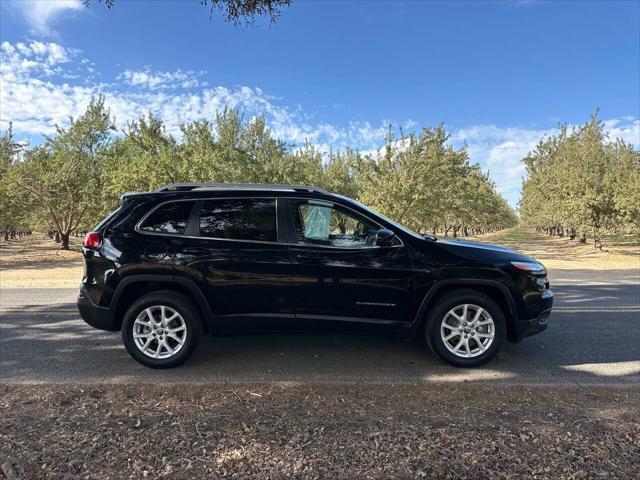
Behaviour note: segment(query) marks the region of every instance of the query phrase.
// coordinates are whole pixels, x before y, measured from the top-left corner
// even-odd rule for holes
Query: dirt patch
[[[505,479],[554,478],[640,478],[640,425],[637,419],[638,390],[570,387],[504,387],[389,385],[276,385],[182,386],[157,385],[135,386],[0,386],[0,464],[8,464],[23,478],[360,478],[500,478]]]
[[[70,251],[59,250],[59,246],[45,234],[36,232],[31,235],[23,238],[6,241],[0,241],[0,287],[77,287],[81,280],[84,266],[81,251],[82,238],[78,237],[70,237]]]

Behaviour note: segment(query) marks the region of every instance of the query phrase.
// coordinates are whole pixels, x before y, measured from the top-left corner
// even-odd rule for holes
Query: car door
[[[345,205],[324,200],[306,199],[289,199],[287,203],[291,217],[289,241],[291,245],[293,284],[295,294],[296,312],[301,326],[322,324],[339,329],[341,324],[349,329],[377,325],[405,324],[409,322],[414,300],[412,261],[408,250],[397,236],[393,238],[391,244],[384,246],[376,246],[376,236],[381,225]]]
[[[212,198],[199,201],[187,232],[175,254],[176,274],[190,277],[202,286],[213,312],[218,317],[220,328],[229,329],[265,328],[278,327],[278,320],[282,320],[285,327],[295,323],[291,297],[292,277],[290,269],[290,254],[285,242],[279,240],[277,216],[277,201],[275,197],[251,198]],[[275,321],[267,327],[270,319]]]

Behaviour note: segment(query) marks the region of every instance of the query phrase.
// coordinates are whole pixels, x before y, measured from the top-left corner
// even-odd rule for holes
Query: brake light
[[[85,237],[84,240],[83,245],[88,248],[97,248],[100,246],[101,242],[101,238],[99,233],[95,232],[88,232]]]

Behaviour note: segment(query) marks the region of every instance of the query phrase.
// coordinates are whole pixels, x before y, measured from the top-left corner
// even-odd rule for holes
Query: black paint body
[[[457,288],[474,288],[492,296],[504,310],[508,323],[508,340],[517,341],[546,327],[553,300],[545,272],[535,274],[515,269],[510,261],[534,261],[510,249],[472,242],[432,240],[412,234],[347,198],[316,190],[264,189],[167,191],[125,195],[121,208],[96,227],[95,231],[101,235],[102,243],[98,248],[83,248],[86,266],[77,304],[83,319],[94,327],[107,330],[119,330],[123,314],[132,301],[153,290],[172,289],[187,295],[198,309],[206,330],[211,333],[322,330],[374,333],[411,336],[418,332],[426,313],[440,295]],[[326,247],[296,243],[291,203],[297,199],[318,200],[340,205],[395,233],[393,245],[357,248]],[[277,201],[277,240],[272,242],[203,238],[198,235],[199,208],[204,200],[215,198],[265,198]],[[160,234],[139,231],[138,225],[154,208],[169,201],[193,201],[194,207],[184,234]]]

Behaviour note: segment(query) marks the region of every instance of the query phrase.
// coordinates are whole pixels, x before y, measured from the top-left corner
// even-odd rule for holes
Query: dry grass
[[[640,394],[636,389],[567,386],[543,387],[506,386],[502,387],[404,385],[233,385],[47,386],[0,386],[0,463],[25,479],[54,478],[163,478],[182,479],[205,478],[333,478],[566,479],[640,479],[640,424],[636,415]]]

